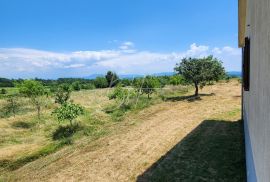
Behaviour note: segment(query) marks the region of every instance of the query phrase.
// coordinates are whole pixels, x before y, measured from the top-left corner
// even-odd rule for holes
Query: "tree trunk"
[[[198,92],[199,90],[198,85],[199,84],[195,83],[195,96],[198,96]]]

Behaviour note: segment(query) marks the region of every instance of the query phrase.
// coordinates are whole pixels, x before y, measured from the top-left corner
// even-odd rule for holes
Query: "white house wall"
[[[270,182],[270,0],[248,0],[246,27],[247,25],[246,36],[250,37],[251,50],[250,67],[250,91],[244,93],[244,116],[246,128],[246,147],[247,159],[248,181],[255,181],[254,174],[258,182]],[[254,162],[254,172],[252,168],[252,162]],[[250,138],[250,145],[248,143]]]

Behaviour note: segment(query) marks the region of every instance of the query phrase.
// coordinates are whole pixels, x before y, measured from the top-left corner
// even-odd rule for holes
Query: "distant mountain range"
[[[233,76],[242,77],[242,72],[238,71],[231,71],[229,72],[226,73],[230,76]]]
[[[146,75],[134,74],[123,74],[121,75],[120,73],[119,77],[122,79],[129,79],[143,77]],[[171,76],[176,74],[173,72],[162,72],[160,73],[149,74],[149,75],[154,76]],[[227,75],[241,77],[242,73],[239,71],[230,71],[226,73],[229,74]],[[98,77],[103,77],[106,75],[100,74],[94,74],[84,77],[86,79],[94,79]]]

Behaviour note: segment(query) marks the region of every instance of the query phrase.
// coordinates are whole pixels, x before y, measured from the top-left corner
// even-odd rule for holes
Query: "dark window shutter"
[[[247,36],[245,39],[245,46],[243,52],[243,86],[245,91],[249,91],[250,83],[250,40]]]

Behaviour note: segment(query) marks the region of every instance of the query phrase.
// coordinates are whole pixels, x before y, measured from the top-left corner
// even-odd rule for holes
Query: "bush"
[[[147,94],[148,98],[149,99],[150,99],[150,95],[156,91],[156,88],[160,88],[161,86],[161,85],[157,78],[155,77],[149,76],[144,77],[146,78],[140,79],[135,80],[134,86],[139,94]]]
[[[15,116],[19,109],[20,105],[18,101],[18,98],[14,96],[10,96],[6,101],[7,101],[3,108],[2,109],[4,112],[5,116],[8,116],[12,114],[15,118]]]
[[[56,116],[59,122],[62,121],[67,120],[71,123],[69,124],[72,125],[73,120],[77,118],[79,115],[83,114],[83,109],[80,105],[71,103],[64,103],[62,106],[54,110],[52,114]]]
[[[63,104],[67,102],[70,97],[71,91],[71,90],[68,84],[62,84],[57,88],[55,96],[55,103],[58,103],[62,105]]]
[[[111,94],[110,93],[108,97],[110,98],[108,99],[117,99],[122,100],[126,98],[127,96],[128,98],[128,90],[122,87],[121,84],[118,84],[117,87],[116,86]]]
[[[182,84],[184,79],[183,78],[181,75],[173,75],[175,76],[171,76],[170,79],[169,83],[172,85],[178,85]]]
[[[91,84],[85,84],[81,85],[81,88],[87,90],[92,90],[96,88],[94,84],[90,83]]]
[[[97,77],[94,81],[95,87],[98,88],[107,88],[108,86],[108,84],[106,78],[102,77]]]
[[[122,79],[121,82],[122,85],[125,86],[131,86],[132,84],[132,80],[128,79]]]
[[[2,95],[7,94],[7,90],[3,88],[2,88],[0,92],[0,94],[4,94]]]
[[[79,81],[75,81],[77,82],[73,82],[72,85],[73,90],[78,91],[82,90],[81,89],[81,86]]]

